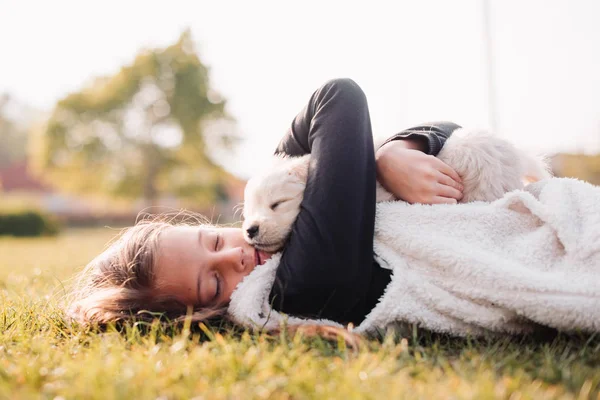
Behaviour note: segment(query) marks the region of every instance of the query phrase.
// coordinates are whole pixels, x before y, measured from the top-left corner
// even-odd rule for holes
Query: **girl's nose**
[[[242,247],[237,247],[226,250],[223,255],[227,265],[234,269],[237,272],[244,272],[247,266],[246,261],[247,257],[244,257],[244,252]]]

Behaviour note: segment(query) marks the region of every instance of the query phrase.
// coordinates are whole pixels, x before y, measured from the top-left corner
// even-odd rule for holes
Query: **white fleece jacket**
[[[475,335],[490,332],[523,333],[533,330],[536,323],[563,330],[600,331],[600,188],[578,180],[563,178],[552,178],[530,185],[524,190],[515,191],[492,203],[479,202],[455,205],[412,205],[402,202],[378,203],[376,217],[374,247],[380,266],[393,269],[392,279],[378,303],[354,332],[365,333],[400,322],[417,324],[431,330],[459,335]],[[245,326],[273,328],[286,320],[288,324],[318,323],[340,325],[328,320],[308,320],[284,315],[271,309],[268,300],[280,256],[276,255],[264,265],[258,267],[239,284],[232,296],[228,311],[234,320]]]

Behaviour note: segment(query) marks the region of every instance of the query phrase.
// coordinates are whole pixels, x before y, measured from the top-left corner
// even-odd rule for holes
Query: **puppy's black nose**
[[[246,230],[247,233],[249,238],[251,239],[258,234],[259,230],[259,226],[258,225],[254,225],[252,226]]]

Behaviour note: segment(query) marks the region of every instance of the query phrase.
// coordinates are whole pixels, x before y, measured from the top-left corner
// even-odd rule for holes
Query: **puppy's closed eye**
[[[288,199],[284,199],[286,200],[280,200],[275,202],[271,204],[270,209],[271,207],[271,210],[275,211],[279,205],[288,201],[290,200]]]

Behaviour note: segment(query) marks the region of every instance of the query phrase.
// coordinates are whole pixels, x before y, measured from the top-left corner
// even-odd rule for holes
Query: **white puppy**
[[[264,172],[253,177],[248,181],[245,188],[243,213],[244,217],[243,229],[245,238],[248,242],[263,251],[274,252],[282,247],[290,232],[293,223],[299,213],[307,178],[307,173],[311,154],[299,157],[274,156],[273,161]]]
[[[462,178],[464,189],[462,203],[474,201],[494,201],[510,191],[524,188],[524,179],[535,181],[550,177],[549,169],[544,159],[527,154],[508,141],[482,131],[462,129],[457,129],[445,143],[438,157],[456,171]],[[300,157],[275,156],[272,164],[262,173],[251,178],[246,185],[244,196],[244,218],[243,229],[246,241],[261,250],[273,252],[283,247],[299,212],[307,177],[310,155]],[[376,198],[378,202],[396,199],[377,182]]]

